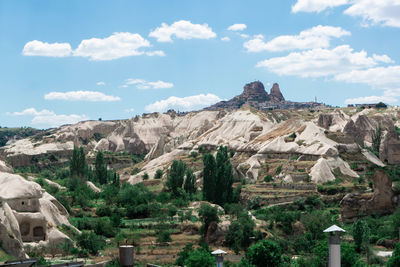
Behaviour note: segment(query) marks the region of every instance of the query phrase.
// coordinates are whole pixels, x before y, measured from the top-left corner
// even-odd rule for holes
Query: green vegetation
[[[11,128],[5,127],[1,127],[0,125],[0,147],[4,146],[9,140],[14,138],[15,136],[19,139],[25,138],[43,132],[40,130],[29,127]]]
[[[216,158],[212,155],[208,153],[203,155],[203,162],[204,166],[203,175],[203,199],[207,200],[213,203],[221,205],[233,202],[234,198],[233,187],[233,175],[232,166],[229,160],[228,152],[226,147],[220,146],[217,153]]]

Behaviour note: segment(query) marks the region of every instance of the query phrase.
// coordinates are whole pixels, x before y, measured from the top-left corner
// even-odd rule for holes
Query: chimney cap
[[[341,228],[336,225],[333,225],[331,226],[323,231],[323,232],[327,233],[332,232],[346,232],[345,230]]]

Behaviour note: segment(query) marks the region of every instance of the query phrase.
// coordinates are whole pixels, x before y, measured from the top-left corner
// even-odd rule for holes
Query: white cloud
[[[38,111],[34,108],[29,108],[19,112],[8,113],[9,115],[18,116],[33,116],[31,123],[35,125],[40,125],[54,127],[59,126],[65,124],[73,124],[83,120],[88,120],[89,118],[88,116],[84,115],[71,114],[69,115],[61,114],[57,114],[51,111],[45,109]]]
[[[70,91],[68,92],[50,92],[43,97],[47,100],[56,100],[77,101],[102,102],[120,101],[119,100],[121,99],[118,97],[104,94],[104,93],[96,91]]]
[[[247,28],[247,25],[245,24],[234,24],[230,26],[229,25],[228,30],[233,31],[242,31]]]
[[[158,50],[154,51],[146,52],[146,55],[149,56],[165,56],[165,55],[164,51]]]
[[[23,49],[22,54],[26,56],[35,56],[56,57],[66,57],[71,55],[72,51],[71,47],[69,43],[51,43],[43,42],[36,40],[26,43]]]
[[[105,82],[101,81],[100,81],[96,83],[98,86],[104,86],[105,84]]]
[[[69,43],[52,43],[50,44],[35,40],[25,44],[22,54],[26,56],[37,56],[60,57],[76,56],[89,58],[91,60],[98,61],[118,59],[123,57],[143,55],[152,56],[165,56],[164,52],[160,50],[152,51],[144,51],[140,49],[151,47],[150,42],[142,37],[141,34],[125,32],[116,32],[110,36],[102,39],[100,38],[94,38],[83,40],[75,50],[72,50]]]
[[[133,113],[134,112],[134,108],[129,108],[124,110],[126,111],[124,112],[129,113]]]
[[[318,13],[326,9],[335,7],[347,4],[350,0],[298,0],[295,5],[292,6],[291,10],[293,13],[302,12],[318,12]]]
[[[345,100],[345,104],[355,104],[374,103],[382,102],[387,103],[392,103],[397,101],[398,100],[394,97],[388,96],[368,96],[364,97],[360,97],[347,99]]]
[[[250,36],[248,34],[244,34],[242,33],[238,35],[243,38],[247,38]]]
[[[28,108],[20,112],[7,113],[10,115],[17,116],[41,116],[54,115],[54,112],[50,111],[46,109],[44,109],[40,111],[36,111],[36,109],[34,108]]]
[[[172,96],[167,99],[158,101],[146,106],[144,110],[151,112],[164,112],[170,109],[173,109],[181,111],[189,111],[203,108],[221,101],[219,97],[213,94],[201,94],[197,95],[185,97],[180,97]]]
[[[296,13],[299,12],[320,12],[326,9],[344,5],[350,5],[343,13],[355,17],[362,17],[363,21],[362,25],[366,26],[371,25],[381,25],[395,27],[400,27],[400,2],[397,0],[298,0],[295,5],[292,6],[292,12]]]
[[[171,88],[174,86],[173,83],[166,82],[162,81],[158,80],[160,81],[151,82],[141,79],[127,79],[122,87],[127,87],[130,85],[136,85],[136,88],[144,90],[149,89],[162,89]]]
[[[170,25],[164,23],[153,31],[150,32],[149,36],[157,39],[158,42],[172,42],[172,38],[173,34],[176,38],[185,40],[188,39],[207,39],[214,38],[217,36],[207,24],[194,24],[189,21],[183,20],[179,20],[181,21],[177,21]]]
[[[145,52],[138,50],[141,48],[150,46],[150,43],[139,34],[134,34],[127,32],[116,32],[110,36],[102,39],[98,38],[94,38],[82,40],[77,49],[75,49],[73,53],[75,57],[76,56],[87,57],[92,60],[109,60],[116,59],[129,56],[136,56],[141,55]]]
[[[274,73],[281,75],[291,75],[303,77],[316,77],[331,76],[359,69],[363,69],[373,67],[378,63],[373,57],[368,57],[366,52],[362,50],[359,52],[354,52],[352,48],[347,45],[343,45],[330,49],[326,49],[318,48],[301,52],[293,52],[286,56],[271,58],[257,63],[255,67],[264,67]]]
[[[365,24],[381,24],[387,26],[396,27],[400,27],[400,1],[396,0],[354,0],[349,8],[344,11],[345,14],[352,16],[359,16],[363,18]]]
[[[297,35],[285,35],[279,36],[265,43],[262,35],[255,36],[255,38],[244,43],[244,48],[246,48],[248,52],[275,51],[293,50],[297,49],[301,50],[317,48],[326,48],[330,46],[330,42],[331,38],[339,38],[343,36],[351,35],[351,33],[339,27],[325,26],[319,25],[303,31],[302,31]]]
[[[223,41],[227,42],[231,40],[229,37],[225,36],[226,37],[222,37],[221,40],[222,41]]]
[[[395,65],[397,66],[378,67],[361,70],[353,70],[341,73],[335,76],[335,79],[339,81],[344,81],[350,83],[358,83],[367,84],[373,87],[373,88],[387,90],[387,94],[391,91],[396,92],[400,89],[400,65]],[[394,94],[391,95],[394,96]]]

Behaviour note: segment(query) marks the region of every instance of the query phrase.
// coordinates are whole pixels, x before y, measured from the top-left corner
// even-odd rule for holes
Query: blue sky
[[[268,90],[277,81],[286,99],[297,101],[311,101],[316,96],[320,102],[340,106],[355,103],[384,101],[393,105],[400,104],[400,2],[393,0],[364,0],[220,1],[108,1],[94,0],[24,1],[0,0],[0,126],[29,126],[45,128],[86,119],[124,119],[146,112],[166,110],[170,108],[183,111],[202,108],[223,99],[229,99],[241,92],[244,84],[256,80],[262,81]]]

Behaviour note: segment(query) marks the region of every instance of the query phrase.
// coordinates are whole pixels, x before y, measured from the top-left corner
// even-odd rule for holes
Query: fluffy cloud
[[[360,97],[347,99],[345,100],[345,104],[355,104],[374,103],[382,102],[387,103],[392,103],[397,101],[398,100],[394,97],[388,96],[368,96],[364,97]]]
[[[227,42],[231,40],[229,37],[225,36],[226,37],[222,37],[221,40],[222,41],[223,41]]]
[[[172,96],[167,99],[158,101],[146,106],[145,109],[150,112],[163,112],[168,110],[173,109],[181,111],[189,111],[203,108],[221,101],[219,97],[213,94],[201,94],[197,95],[185,97],[180,97]]]
[[[279,51],[299,49],[300,50],[318,48],[326,48],[330,46],[330,42],[331,38],[339,38],[343,36],[347,36],[351,34],[351,33],[339,27],[325,26],[319,25],[306,30],[301,32],[297,35],[285,35],[279,36],[265,43],[262,35],[255,36],[255,38],[244,43],[244,48],[246,48],[248,52],[275,51]]]
[[[92,60],[109,60],[116,59],[129,56],[134,56],[141,55],[145,52],[138,50],[141,48],[150,46],[150,43],[139,34],[134,34],[127,32],[117,32],[110,36],[102,39],[98,38],[93,38],[85,40],[82,40],[77,49],[73,51],[74,56],[87,57]]]
[[[101,92],[95,91],[70,91],[68,92],[50,92],[43,97],[47,100],[56,100],[77,101],[102,102],[120,101],[119,97],[107,95]]]
[[[101,81],[100,81],[96,83],[98,86],[104,86],[105,84],[105,82]]]
[[[194,24],[189,21],[183,20],[179,20],[181,21],[177,21],[170,25],[164,23],[153,31],[150,32],[149,36],[157,39],[158,42],[172,42],[172,38],[173,34],[177,39],[207,39],[214,38],[217,36],[207,24]]]
[[[343,5],[348,3],[350,1],[348,0],[298,0],[295,5],[293,5],[291,9],[293,13],[302,12],[320,12],[326,9],[335,7]]]
[[[368,57],[366,51],[354,52],[352,48],[347,45],[343,45],[330,49],[325,49],[319,48],[301,52],[293,52],[286,56],[282,57],[277,57],[258,62],[255,66],[267,68],[270,71],[282,75],[291,75],[303,77],[316,77],[331,76],[359,69],[363,69],[373,67],[378,63],[373,57]]]
[[[71,47],[69,43],[51,43],[43,42],[36,40],[26,43],[23,49],[22,54],[26,56],[35,56],[56,57],[66,57],[71,55],[72,51]]]
[[[295,5],[292,6],[292,12],[296,13],[299,12],[320,12],[326,9],[344,5],[350,5],[344,12],[344,14],[357,17],[362,17],[364,26],[378,24],[395,27],[400,27],[400,2],[396,0],[329,0],[298,0]]]
[[[148,56],[165,56],[165,53],[164,52],[160,50],[155,50],[157,51],[152,51],[144,53]]]
[[[233,31],[241,31],[247,28],[247,25],[245,24],[234,24],[230,26],[229,25],[228,30]]]
[[[381,24],[387,26],[400,27],[400,1],[396,0],[355,0],[349,8],[344,11],[345,14],[353,16],[359,16],[363,18],[365,24]]]
[[[140,89],[144,90],[149,89],[160,89],[171,88],[174,86],[173,83],[166,82],[162,81],[159,80],[159,81],[152,82],[146,81],[142,79],[127,79],[124,84],[123,87],[127,87],[130,85],[136,85],[137,88]]]
[[[85,57],[96,61],[111,60],[131,56],[145,55],[150,56],[165,56],[164,52],[160,50],[152,51],[143,51],[143,49],[151,46],[149,41],[143,38],[140,34],[125,32],[117,32],[106,38],[94,38],[83,40],[75,50],[72,50],[69,43],[54,43],[50,44],[35,40],[27,43],[24,47],[22,55],[31,56],[65,57],[72,56]]]
[[[335,79],[339,81],[344,81],[350,83],[362,83],[367,84],[377,89],[382,89],[391,91],[396,92],[400,89],[400,65],[395,65],[397,66],[378,67],[361,70],[353,70],[336,75]]]
[[[67,115],[61,114],[57,114],[51,111],[45,109],[38,111],[34,108],[29,108],[19,112],[8,113],[9,115],[18,116],[33,116],[31,123],[35,125],[38,125],[54,127],[59,126],[65,124],[73,124],[83,120],[87,120],[90,118],[85,115],[81,115],[73,114]]]

